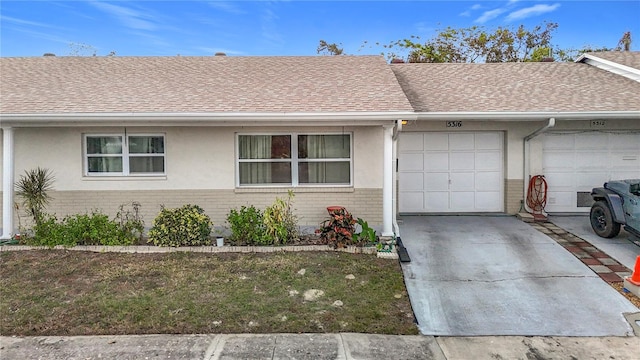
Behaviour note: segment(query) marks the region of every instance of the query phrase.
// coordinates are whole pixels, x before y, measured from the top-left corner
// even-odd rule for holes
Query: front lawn
[[[52,335],[238,333],[354,332],[392,334],[418,334],[399,263],[366,255],[331,252],[240,254],[165,253],[158,254],[97,253],[63,250],[41,250],[37,251],[9,251],[0,253],[0,335]],[[304,299],[320,293],[325,293],[314,299]]]

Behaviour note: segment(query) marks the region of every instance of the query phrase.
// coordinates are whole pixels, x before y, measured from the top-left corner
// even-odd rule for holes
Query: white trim
[[[125,133],[84,133],[82,138],[83,156],[83,178],[122,178],[137,177],[141,178],[166,177],[167,172],[166,151],[166,133]],[[122,153],[118,154],[87,154],[87,137],[118,137],[121,139]],[[162,137],[164,150],[162,154],[157,153],[149,154],[129,154],[129,137]],[[163,163],[163,172],[145,173],[130,173],[129,160],[132,157],[161,157],[164,159]],[[122,172],[97,172],[89,173],[89,156],[100,157],[122,157]]]
[[[13,221],[14,213],[14,191],[13,187],[14,183],[14,135],[13,133],[14,129],[10,127],[2,127],[3,137],[3,164],[2,168],[3,172],[3,196],[2,207],[3,211],[2,222],[2,232],[0,239],[7,240],[12,238],[14,227]]]
[[[610,72],[630,79],[635,81],[640,82],[640,69],[636,69],[619,63],[601,58],[592,54],[583,54],[575,60],[576,63],[581,62]]]
[[[640,110],[638,111],[596,111],[574,112],[416,112],[417,120],[431,120],[435,121],[444,120],[451,120],[484,121],[488,120],[501,121],[534,121],[547,120],[552,117],[558,120],[581,120],[604,119],[640,119]]]
[[[383,149],[383,225],[382,236],[394,236],[393,227],[394,220],[393,201],[393,147],[394,141],[393,139],[394,125],[388,125],[383,127],[384,138],[383,143],[384,148]]]
[[[5,124],[19,126],[89,126],[107,125],[114,126],[125,124],[131,124],[149,126],[202,126],[207,124],[218,126],[257,126],[280,125],[295,123],[300,126],[344,125],[348,121],[350,126],[380,125],[381,120],[394,122],[398,119],[415,120],[415,113],[411,111],[383,112],[354,112],[292,113],[154,113],[58,113],[44,114],[36,113],[14,114],[0,114],[0,120]]]
[[[309,132],[235,132],[234,156],[235,168],[235,185],[236,189],[293,187],[297,189],[301,188],[328,187],[347,187],[352,188],[354,184],[354,135],[352,131],[346,131],[340,132],[334,131],[328,132],[313,131]],[[349,162],[349,184],[323,183],[319,183],[299,184],[298,164],[301,162],[298,158],[298,135],[349,135],[350,158],[343,158],[321,159],[310,159],[302,161],[307,163],[316,162]],[[239,158],[239,136],[260,136],[262,135],[266,136],[281,135],[287,135],[291,136],[291,151],[290,158],[286,159],[242,159],[243,161]],[[284,162],[291,164],[291,183],[257,184],[240,184],[240,177],[239,164],[245,162],[263,162],[267,163]]]

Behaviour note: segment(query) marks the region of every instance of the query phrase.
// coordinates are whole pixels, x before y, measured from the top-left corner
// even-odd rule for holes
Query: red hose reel
[[[530,178],[527,192],[526,203],[529,209],[531,209],[533,215],[535,220],[542,221],[546,220],[546,216],[544,214],[544,210],[546,206],[547,200],[547,183],[543,175],[536,175]]]

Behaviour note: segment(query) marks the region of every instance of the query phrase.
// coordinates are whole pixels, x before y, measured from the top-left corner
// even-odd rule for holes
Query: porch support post
[[[394,236],[393,227],[393,149],[393,133],[394,125],[385,125],[383,128],[384,137],[383,166],[383,225],[382,236]]]
[[[11,239],[13,232],[13,221],[14,215],[13,211],[14,195],[13,189],[14,179],[14,156],[13,129],[10,127],[2,127],[3,137],[3,161],[2,172],[3,170],[2,205],[3,213],[2,220],[2,233],[0,239],[6,240]]]

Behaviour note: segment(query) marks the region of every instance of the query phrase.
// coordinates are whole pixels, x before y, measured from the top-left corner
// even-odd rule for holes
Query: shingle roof
[[[42,114],[69,113],[214,113],[229,112],[248,113],[315,112],[366,112],[413,111],[394,75],[381,56],[254,57],[213,57],[68,57],[0,58],[0,113],[7,114],[38,113]]]
[[[640,111],[640,83],[582,63],[504,63],[470,64],[451,63],[441,64],[417,64],[391,64],[392,69],[416,111],[425,112],[490,112],[497,111],[532,112],[557,111],[561,112],[586,111]]]
[[[636,51],[608,51],[606,52],[599,52],[589,53],[589,55],[597,57],[630,67],[640,70],[640,52]]]

